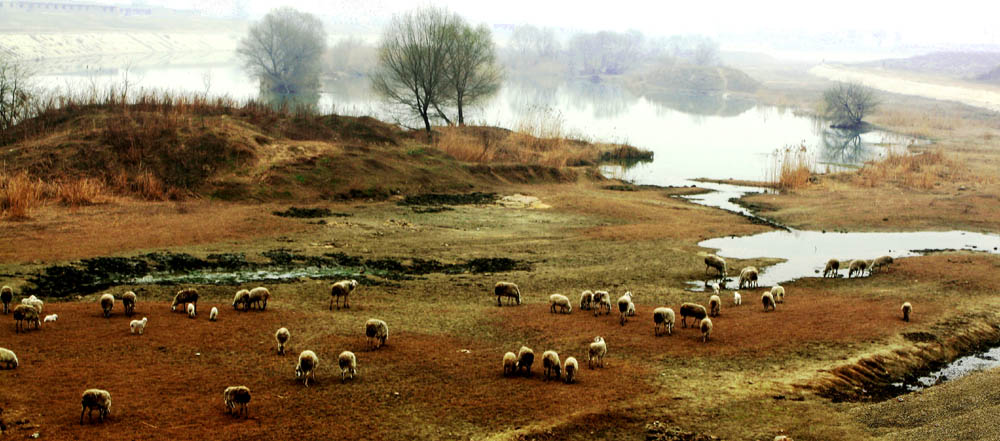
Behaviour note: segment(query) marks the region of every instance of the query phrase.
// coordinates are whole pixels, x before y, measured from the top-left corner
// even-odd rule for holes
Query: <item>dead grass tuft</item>
[[[23,171],[14,175],[0,174],[0,211],[4,218],[15,220],[27,219],[31,210],[41,203],[45,193],[45,183],[32,179]]]
[[[78,179],[59,182],[55,184],[55,197],[61,204],[72,207],[85,206],[99,203],[105,199],[108,193],[108,189],[103,182],[97,179],[87,177]]]
[[[771,183],[777,188],[784,190],[803,188],[809,183],[812,172],[812,161],[805,146],[787,146],[772,153],[770,166],[766,171],[766,180]]]
[[[968,168],[950,159],[940,150],[915,154],[890,152],[886,158],[880,161],[869,162],[856,173],[854,180],[860,185],[871,188],[887,184],[895,185],[903,188],[927,190],[935,187],[938,183],[947,182],[968,181],[973,178]]]
[[[541,137],[525,132],[514,131],[493,127],[468,126],[464,127],[444,127],[439,129],[434,146],[439,150],[462,162],[538,165],[553,167],[580,166],[590,166],[609,161],[629,161],[650,160],[653,153],[625,144],[592,143],[560,136],[548,137]],[[543,129],[531,129],[540,134],[555,134],[553,127],[547,127]]]

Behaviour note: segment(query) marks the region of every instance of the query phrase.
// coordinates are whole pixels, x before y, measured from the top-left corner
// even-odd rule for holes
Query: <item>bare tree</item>
[[[241,40],[237,51],[242,59],[245,69],[258,79],[261,83],[262,90],[279,94],[295,94],[318,89],[319,85],[320,61],[326,47],[326,33],[321,22],[316,16],[286,6],[270,11],[261,21],[250,26],[248,35]]]
[[[879,103],[873,89],[859,83],[840,83],[826,90],[823,95],[827,117],[831,119],[834,127],[843,128],[856,128],[862,126],[862,119],[875,109]]]
[[[449,54],[445,76],[449,88],[448,99],[457,109],[458,125],[464,125],[464,107],[490,96],[498,91],[502,80],[502,71],[496,61],[496,51],[491,32],[487,26],[481,25],[475,28],[461,22],[456,28],[454,48]]]
[[[531,25],[519,25],[513,31],[509,43],[510,49],[514,56],[516,64],[527,65],[533,65],[544,59],[550,59],[558,55],[561,49],[553,29],[547,28],[541,28]]]
[[[12,127],[22,120],[30,116],[32,111],[32,92],[30,86],[30,72],[17,60],[0,55],[0,133]]]
[[[616,75],[621,74],[634,67],[638,62],[642,48],[643,37],[641,33],[634,31],[622,33],[602,31],[595,33],[586,33],[574,35],[570,41],[569,51],[572,60],[578,70],[585,75]]]

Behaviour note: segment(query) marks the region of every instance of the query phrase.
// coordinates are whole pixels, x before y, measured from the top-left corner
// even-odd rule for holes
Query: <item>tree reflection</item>
[[[872,151],[863,141],[861,137],[862,131],[847,129],[842,129],[826,128],[821,133],[821,156],[822,162],[847,165],[860,165],[872,157]]]

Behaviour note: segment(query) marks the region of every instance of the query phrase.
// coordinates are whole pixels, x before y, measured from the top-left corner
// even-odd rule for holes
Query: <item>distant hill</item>
[[[1000,84],[1000,65],[999,65],[990,71],[977,77],[976,79],[982,81]]]
[[[1000,52],[935,52],[907,58],[878,60],[873,62],[859,63],[858,66],[881,68],[908,71],[926,74],[942,75],[958,79],[978,79],[1000,68]]]

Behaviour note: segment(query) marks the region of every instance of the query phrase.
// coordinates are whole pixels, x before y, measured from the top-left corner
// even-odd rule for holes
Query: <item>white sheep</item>
[[[590,342],[588,353],[588,367],[592,370],[596,364],[603,368],[604,366],[604,357],[607,352],[607,345],[603,337],[597,336],[591,344]]]
[[[741,289],[745,287],[751,288],[756,287],[759,275],[758,271],[754,266],[749,266],[742,269],[740,273],[738,285],[738,289]]]
[[[278,344],[278,355],[284,355],[285,349],[285,344],[289,341],[290,337],[290,333],[288,329],[284,327],[277,329],[275,334],[275,338]]]
[[[187,305],[187,313],[188,317],[192,319],[196,317],[196,308],[194,304],[190,303],[188,304]]]
[[[145,317],[141,320],[132,320],[130,323],[131,334],[136,334],[143,335],[145,326],[149,320]]]
[[[271,295],[269,291],[266,287],[257,287],[249,290],[249,297],[248,301],[250,305],[255,305],[262,311],[266,310],[267,304],[269,299]]]
[[[14,295],[13,290],[10,286],[3,286],[0,290],[0,303],[2,303],[2,310],[5,315],[9,313],[9,305],[12,300]]]
[[[909,322],[910,320],[910,316],[912,312],[912,305],[908,302],[904,302],[901,307],[901,309],[903,316],[903,320]]]
[[[672,331],[675,323],[675,313],[671,308],[665,307],[659,307],[653,310],[654,330],[654,335],[659,336],[661,328],[665,328],[667,335],[672,335]]]
[[[700,329],[702,334],[702,338],[703,342],[707,342],[710,338],[710,336],[713,326],[713,324],[710,318],[707,317],[701,320]]]
[[[712,295],[709,300],[709,315],[713,317],[720,315],[721,311],[721,306],[722,302],[720,297],[717,295]]]
[[[368,346],[372,349],[377,349],[384,345],[389,335],[389,330],[386,322],[381,320],[372,318],[366,322],[366,336],[368,340]]]
[[[219,312],[218,308],[213,306],[211,310],[210,309],[209,321],[216,321],[218,316]]]
[[[106,293],[101,296],[99,302],[103,312],[104,318],[109,318],[114,305],[114,298],[112,294]]]
[[[129,317],[133,315],[135,306],[137,302],[137,298],[136,294],[132,291],[126,291],[122,296],[122,301],[124,312]]]
[[[250,291],[245,289],[241,289],[236,292],[234,298],[232,306],[235,310],[239,310],[241,304],[244,311],[248,311],[250,306]]]
[[[338,364],[342,372],[342,384],[348,376],[349,376],[352,381],[357,372],[357,360],[355,355],[353,352],[344,350],[338,357]]]
[[[849,278],[853,277],[856,272],[861,276],[864,276],[864,272],[868,267],[868,261],[857,259],[859,260],[854,260],[850,263],[848,276]]]
[[[775,441],[793,441],[793,439],[785,435],[778,435],[772,440]]]
[[[524,376],[531,376],[531,369],[534,359],[534,354],[533,350],[523,345],[519,350],[517,356],[517,371],[520,372],[524,369]]]
[[[110,414],[111,400],[111,396],[108,391],[97,389],[88,389],[83,393],[81,402],[82,408],[80,419],[80,424],[83,424],[83,417],[86,412],[88,416],[88,420],[92,422],[92,410],[99,410],[99,418],[102,423],[105,417]]]
[[[494,294],[497,298],[498,306],[502,306],[501,302],[501,298],[504,297],[508,298],[508,305],[511,301],[516,300],[517,305],[521,305],[521,294],[517,285],[510,282],[497,282],[494,287]]]
[[[244,386],[229,386],[224,391],[224,403],[228,413],[232,414],[238,404],[240,406],[240,410],[236,415],[244,414],[245,417],[248,417],[249,409],[249,403],[251,400],[251,393],[248,387]]]
[[[781,285],[776,285],[771,288],[771,293],[774,299],[775,303],[784,303],[785,290]]]
[[[551,294],[550,297],[550,312],[555,314],[557,306],[561,312],[568,314],[572,312],[572,306],[569,298],[563,295],[559,294]]]
[[[618,307],[620,314],[620,323],[623,327],[626,322],[631,308],[632,315],[634,315],[634,305],[632,300],[632,296],[631,292],[627,292],[617,300]]]
[[[56,314],[53,314],[45,316],[43,322],[53,322],[57,321],[58,317],[58,315]]]
[[[318,358],[314,352],[310,350],[305,350],[300,354],[298,363],[295,369],[295,375],[296,379],[302,378],[306,387],[308,387],[308,383],[310,378],[315,382],[315,371],[318,366],[319,362]]]
[[[349,295],[358,285],[358,281],[353,279],[349,280],[342,280],[335,283],[331,286],[331,296],[329,310],[333,310],[334,303],[336,303],[338,311],[341,307],[340,302],[341,297],[343,300],[343,306],[345,309],[349,309],[348,299]]]
[[[561,379],[561,362],[557,353],[552,350],[548,350],[543,353],[542,359],[543,363],[543,368],[544,380],[547,381],[553,376],[557,379]]]
[[[578,363],[576,359],[571,356],[566,359],[564,363],[563,369],[564,373],[564,379],[565,383],[569,384],[574,382],[576,374],[578,370]]]
[[[734,292],[734,295],[733,300],[734,306],[740,306],[742,302],[742,297],[740,293],[738,292]]]
[[[707,284],[707,287],[712,289],[714,293],[715,294],[719,294],[720,290],[720,287],[718,283],[714,282]]]
[[[599,315],[602,309],[604,310],[606,314],[610,314],[611,308],[610,294],[606,291],[594,291],[594,314],[595,316]]]
[[[40,315],[43,311],[44,302],[32,294],[30,297],[22,299],[22,305],[28,305],[34,307]]]
[[[18,360],[15,353],[12,351],[4,348],[0,348],[0,365],[5,365],[5,369],[15,369],[19,366]]]
[[[706,274],[708,274],[710,268],[714,268],[718,271],[720,279],[724,280],[727,275],[726,262],[723,258],[715,255],[709,255],[705,257],[704,261],[706,265]]]
[[[836,259],[830,259],[826,264],[823,271],[823,277],[825,278],[829,276],[834,278],[838,277],[838,273],[840,265],[840,261]]]
[[[503,369],[503,375],[506,376],[512,375],[516,372],[517,368],[517,355],[512,352],[508,352],[504,354],[502,363]]]
[[[580,310],[590,310],[594,302],[594,294],[591,290],[586,290],[582,292],[580,300]]]
[[[765,313],[769,310],[775,310],[776,305],[773,296],[769,291],[765,291],[762,295],[761,299]]]

